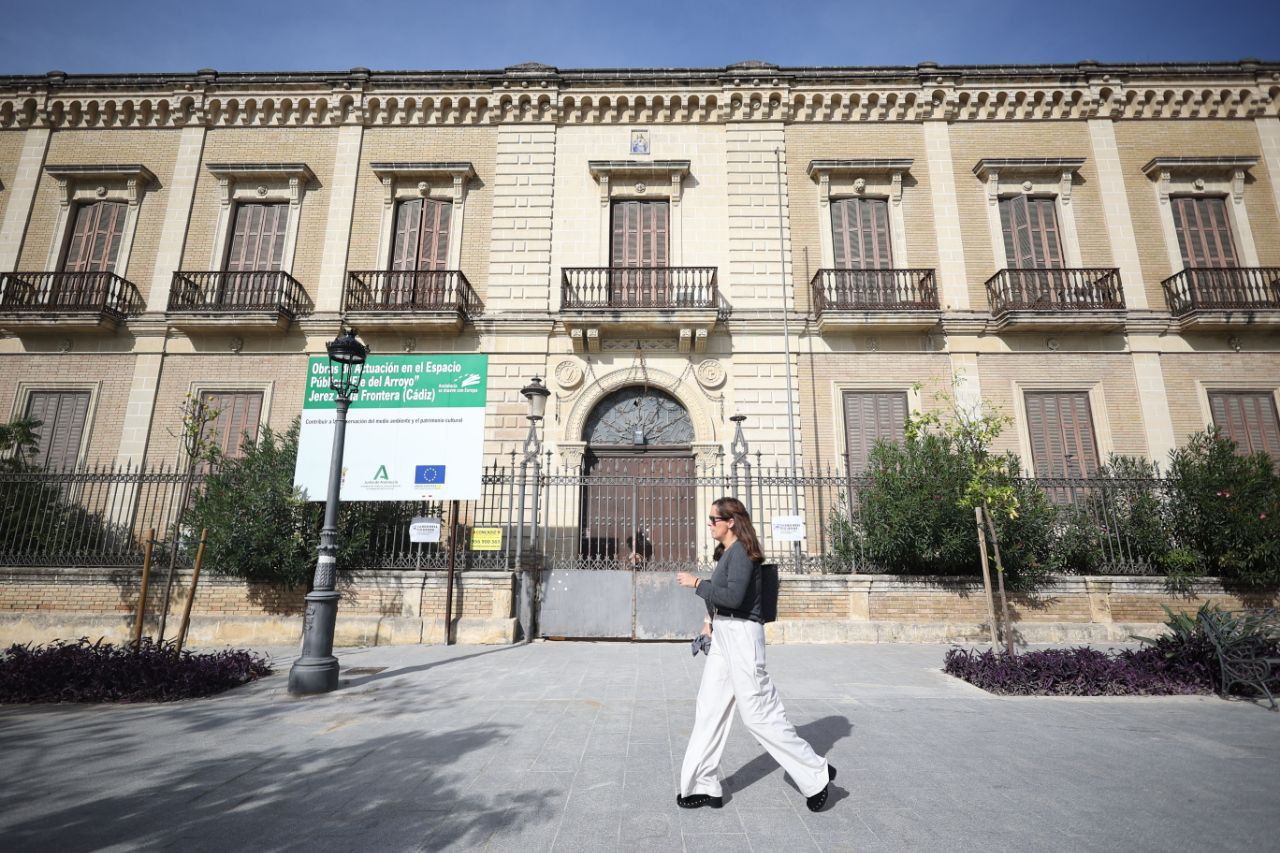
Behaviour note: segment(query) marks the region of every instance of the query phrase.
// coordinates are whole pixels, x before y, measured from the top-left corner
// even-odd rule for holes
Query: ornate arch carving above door
[[[690,446],[694,439],[694,430],[687,409],[669,393],[656,389],[637,385],[622,388],[611,393],[600,400],[587,418],[583,438],[589,447],[634,447]]]
[[[716,445],[718,438],[716,424],[701,404],[701,393],[693,383],[692,375],[686,380],[665,371],[648,367],[644,375],[634,368],[622,369],[601,376],[595,382],[587,384],[574,401],[564,425],[564,442],[573,443],[587,441],[587,420],[595,408],[606,396],[625,387],[647,385],[651,389],[661,390],[676,400],[686,410],[693,433],[691,441],[697,451],[697,445]]]

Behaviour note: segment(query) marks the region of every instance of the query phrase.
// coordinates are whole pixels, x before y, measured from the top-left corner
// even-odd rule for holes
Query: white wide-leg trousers
[[[713,637],[697,700],[696,717],[681,769],[680,793],[685,796],[700,794],[722,796],[721,758],[727,742],[735,706],[750,732],[793,780],[806,797],[820,793],[828,783],[827,761],[816,754],[807,742],[800,738],[786,716],[781,700],[765,668],[764,625],[749,620],[716,616]]]

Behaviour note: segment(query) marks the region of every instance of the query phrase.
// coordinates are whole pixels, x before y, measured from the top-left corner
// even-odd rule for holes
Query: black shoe
[[[830,783],[821,792],[807,798],[806,802],[808,809],[812,812],[819,812],[826,804],[828,799]],[[836,768],[828,763],[829,777],[829,782],[835,779],[837,774]]]
[[[718,809],[723,807],[723,797],[703,794],[696,794],[687,796],[677,795],[677,803],[680,808],[693,809],[708,806],[712,808]]]

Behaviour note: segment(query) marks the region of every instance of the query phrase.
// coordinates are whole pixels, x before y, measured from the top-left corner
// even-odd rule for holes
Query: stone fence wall
[[[988,637],[987,604],[978,580],[879,575],[783,575],[777,622],[767,627],[770,642],[802,643],[911,641],[922,642],[978,642]],[[1118,642],[1158,631],[1165,618],[1164,607],[1192,612],[1208,600],[1230,609],[1277,605],[1276,593],[1241,598],[1211,579],[1198,582],[1189,594],[1174,594],[1161,579],[1122,577],[1065,577],[1033,594],[1010,595],[1010,607],[1020,642]],[[0,570],[0,645],[88,637],[120,641],[130,637],[140,586],[139,569],[11,568]],[[442,642],[446,581],[444,571],[364,571],[342,576],[336,643],[341,646]],[[204,574],[199,582],[188,645],[292,645],[300,640],[304,591],[248,584],[241,580]],[[517,576],[508,571],[469,571],[456,573],[453,608],[455,642],[467,644],[503,644],[517,640]],[[158,628],[167,573],[155,572],[148,589],[146,631],[153,636]],[[165,634],[176,634],[191,574],[180,570],[175,577]]]

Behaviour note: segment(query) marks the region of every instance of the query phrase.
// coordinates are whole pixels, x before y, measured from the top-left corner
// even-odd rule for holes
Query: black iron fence
[[[878,519],[864,516],[866,480],[835,468],[801,471],[750,464],[686,467],[687,474],[650,477],[592,474],[579,467],[551,468],[548,457],[521,463],[514,455],[484,469],[482,498],[455,505],[438,502],[349,504],[367,533],[367,544],[351,568],[414,570],[445,568],[453,541],[455,565],[462,569],[519,569],[537,565],[545,568],[666,570],[708,566],[714,546],[706,522],[716,498],[735,495],[746,504],[756,524],[766,557],[789,571],[812,573],[894,573],[901,568],[877,563],[871,527]],[[139,566],[148,530],[156,530],[158,554],[167,554],[170,543],[195,537],[178,516],[187,487],[198,496],[202,479],[176,470],[90,469],[69,471],[0,472],[0,565],[49,566]],[[1154,574],[1153,555],[1177,538],[1165,519],[1170,491],[1166,480],[1058,478],[1022,481],[1044,496],[1040,510],[1049,516],[1042,533],[1069,556],[1063,567],[1069,571],[1120,574]],[[414,543],[409,535],[413,519],[424,516],[442,521],[441,543]]]

